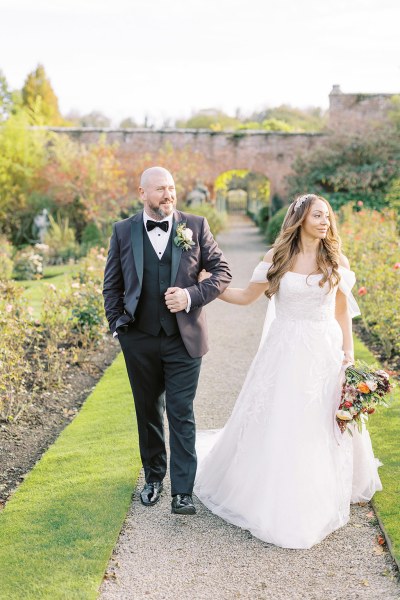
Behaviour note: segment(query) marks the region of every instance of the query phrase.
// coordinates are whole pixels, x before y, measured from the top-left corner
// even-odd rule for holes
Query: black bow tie
[[[169,226],[169,222],[167,221],[157,221],[147,220],[146,225],[146,227],[147,231],[151,231],[156,227],[157,227],[161,228],[164,232],[168,232]]]

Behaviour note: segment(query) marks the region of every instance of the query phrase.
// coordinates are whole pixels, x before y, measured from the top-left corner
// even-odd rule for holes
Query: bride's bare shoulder
[[[265,255],[263,259],[264,262],[272,263],[273,260],[274,250],[272,247]]]
[[[350,269],[350,264],[348,259],[345,255],[341,253],[340,256],[339,262],[340,266],[341,266],[347,269]]]

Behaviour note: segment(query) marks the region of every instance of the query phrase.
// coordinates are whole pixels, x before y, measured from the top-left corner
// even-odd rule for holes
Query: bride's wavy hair
[[[296,198],[289,206],[279,235],[275,242],[272,264],[268,271],[268,279],[269,285],[265,294],[270,298],[278,291],[283,275],[292,269],[296,255],[300,252],[300,230],[315,201],[322,200],[328,207],[330,225],[326,236],[319,245],[316,260],[318,265],[315,273],[323,273],[319,284],[321,288],[328,281],[330,290],[340,282],[339,266],[341,241],[337,231],[336,220],[333,210],[328,201],[321,196],[313,194],[306,194]]]

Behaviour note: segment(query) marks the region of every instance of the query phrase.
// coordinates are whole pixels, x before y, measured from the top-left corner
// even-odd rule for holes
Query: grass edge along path
[[[139,453],[133,401],[122,354],[120,353],[88,398],[79,413],[42,457],[13,495],[0,515],[0,600],[61,599],[95,599],[131,501],[131,496],[141,465]]]
[[[392,393],[392,398],[389,408],[381,408],[369,420],[368,427],[372,440],[375,455],[384,464],[379,469],[379,473],[384,490],[375,494],[372,500],[372,504],[380,526],[384,534],[388,548],[398,567],[400,570],[400,448],[398,443],[400,428],[400,385],[397,381],[397,386]],[[363,343],[355,336],[355,357],[369,363],[377,363],[376,359]]]

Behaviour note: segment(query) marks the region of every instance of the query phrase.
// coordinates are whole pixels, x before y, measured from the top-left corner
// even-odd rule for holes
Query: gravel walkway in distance
[[[211,513],[195,498],[197,516],[183,516],[171,515],[168,480],[161,501],[152,508],[141,506],[138,493],[144,482],[141,478],[100,592],[100,600],[162,600],[213,600],[254,599],[295,600],[400,599],[400,590],[396,568],[388,552],[377,545],[379,531],[369,505],[353,506],[351,522],[308,551],[282,549],[260,541],[246,531],[229,524]],[[224,425],[231,411],[249,366],[258,346],[265,314],[265,302],[263,298],[249,307],[238,307],[216,300],[207,307],[211,349],[204,359],[198,392],[195,404],[198,429],[218,428]],[[217,238],[232,268],[234,287],[247,284],[254,268],[265,252],[265,243],[250,220],[244,217],[230,217],[229,228]]]

